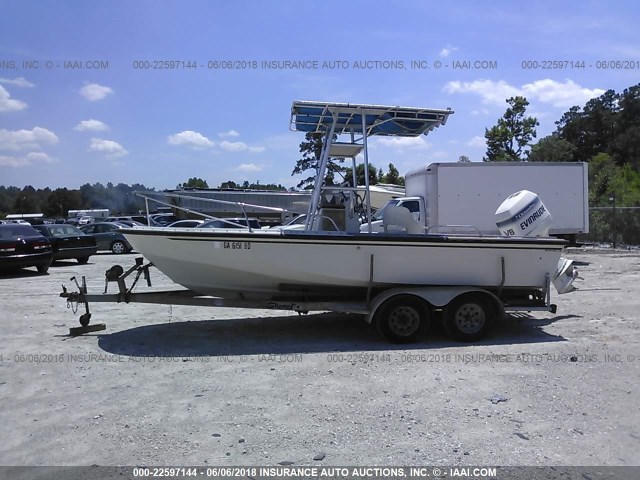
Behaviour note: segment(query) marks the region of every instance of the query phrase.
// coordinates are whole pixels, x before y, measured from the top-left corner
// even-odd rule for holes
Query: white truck
[[[501,232],[496,224],[495,211],[507,197],[523,189],[537,193],[550,212],[553,220],[548,234],[574,241],[577,233],[589,233],[588,184],[588,164],[583,162],[496,162],[480,163],[435,163],[409,172],[405,177],[405,196],[391,200],[373,216],[372,226],[373,232],[382,232],[384,212],[387,205],[395,205],[407,208],[416,220],[435,233],[447,231],[451,234],[450,225],[463,225],[476,227],[483,234],[510,234]],[[368,223],[361,225],[361,231],[368,232]]]

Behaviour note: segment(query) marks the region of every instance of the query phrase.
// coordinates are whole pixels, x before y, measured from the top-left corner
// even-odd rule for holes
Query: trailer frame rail
[[[370,278],[368,287],[352,291],[349,295],[333,295],[328,291],[315,292],[315,295],[299,286],[281,285],[282,296],[268,299],[246,299],[240,294],[238,298],[224,298],[204,295],[188,289],[154,291],[138,293],[133,291],[143,277],[148,287],[152,287],[150,268],[154,265],[150,262],[144,264],[144,257],[136,257],[134,265],[125,271],[121,265],[114,265],[105,271],[105,285],[104,292],[100,294],[88,294],[86,278],[82,275],[80,283],[76,277],[70,277],[75,284],[77,291],[69,292],[63,284],[61,297],[66,299],[68,308],[75,313],[83,306],[85,312],[79,317],[80,327],[70,328],[69,335],[74,336],[107,329],[105,324],[90,324],[91,316],[89,303],[138,303],[209,307],[225,307],[290,311],[304,314],[314,311],[328,311],[344,313],[354,313],[366,315],[367,322],[372,323],[375,312],[387,300],[395,295],[404,294],[414,295],[423,299],[433,305],[436,310],[444,308],[448,302],[456,296],[473,291],[479,291],[491,296],[503,312],[534,311],[547,311],[556,314],[556,305],[550,303],[550,275],[546,275],[544,288],[533,291],[513,292],[503,290],[505,270],[504,258],[500,259],[502,279],[498,286],[487,289],[459,286],[442,287],[413,285],[382,290],[373,288],[374,259],[372,254],[370,261]],[[108,293],[109,283],[116,283],[118,292]],[[447,290],[446,299],[438,303],[438,298],[443,290]],[[133,280],[129,287],[126,280],[133,275]]]

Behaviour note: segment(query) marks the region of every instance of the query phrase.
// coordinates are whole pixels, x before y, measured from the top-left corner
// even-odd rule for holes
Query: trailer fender
[[[450,287],[426,287],[404,288],[396,288],[384,291],[372,299],[366,319],[367,323],[371,324],[377,310],[387,300],[397,295],[413,295],[422,299],[434,307],[438,308],[442,308],[449,304],[452,300],[460,295],[467,293],[479,293],[486,294],[491,300],[496,309],[496,313],[501,317],[504,313],[504,308],[502,303],[495,294],[482,288],[466,286],[452,286]]]

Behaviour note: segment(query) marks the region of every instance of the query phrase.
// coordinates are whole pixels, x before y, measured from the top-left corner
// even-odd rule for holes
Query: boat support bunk
[[[517,312],[546,311],[556,314],[556,305],[550,303],[551,275],[547,274],[544,286],[539,288],[519,289],[503,289],[505,281],[505,258],[501,258],[502,279],[499,285],[482,287],[468,286],[405,285],[386,288],[374,288],[374,256],[370,255],[369,284],[366,288],[319,291],[316,287],[306,289],[299,286],[282,285],[282,296],[265,300],[244,298],[242,294],[233,299],[205,296],[188,289],[144,292],[133,292],[142,276],[148,287],[152,286],[150,272],[151,263],[145,263],[142,257],[136,258],[133,266],[125,271],[121,265],[113,265],[105,274],[105,288],[102,294],[88,293],[85,276],[79,283],[76,277],[70,278],[78,290],[71,292],[63,285],[60,297],[65,298],[70,309],[75,313],[83,306],[85,312],[79,317],[80,327],[70,328],[69,335],[74,336],[107,329],[105,323],[91,324],[90,303],[133,303],[282,310],[303,313],[326,311],[366,315],[367,323],[373,324],[386,339],[394,343],[406,343],[418,340],[428,328],[431,320],[439,317],[447,334],[454,339],[461,341],[475,341],[486,335],[493,323],[507,312]],[[118,285],[118,293],[107,293],[110,282]],[[132,284],[127,287],[127,277],[134,275]]]

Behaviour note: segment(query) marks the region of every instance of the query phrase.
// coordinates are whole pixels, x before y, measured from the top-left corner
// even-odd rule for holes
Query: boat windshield
[[[382,220],[384,215],[384,210],[389,206],[396,206],[399,202],[401,200],[389,200],[381,209],[377,210],[375,214],[373,215],[372,216],[372,221],[375,221]]]

